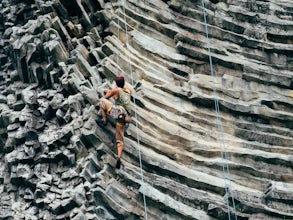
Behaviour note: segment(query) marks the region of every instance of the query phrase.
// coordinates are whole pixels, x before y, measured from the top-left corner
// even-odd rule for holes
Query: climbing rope
[[[141,146],[140,148],[140,139],[138,127],[138,119],[137,112],[136,101],[135,92],[133,96],[134,104],[134,110],[136,126],[137,143],[139,156],[140,169],[140,173],[142,185],[144,185],[144,179],[142,167]],[[126,20],[125,5],[125,4],[124,0],[122,0],[123,13],[124,19],[125,28],[126,42],[126,46],[128,49],[128,32]],[[144,191],[145,190],[142,191],[143,197],[145,220],[148,220],[147,211],[146,197]],[[131,75],[131,83],[133,88],[134,88],[134,84],[132,66],[130,60],[130,56],[128,52],[128,59],[129,67]],[[119,14],[118,21],[120,18],[120,0],[119,1]],[[120,31],[119,26],[120,26],[118,22],[118,40],[119,38],[119,33]],[[117,59],[117,67],[118,65],[118,57]]]
[[[206,34],[208,53],[210,66],[210,70],[213,81],[213,86],[214,100],[215,106],[216,116],[218,127],[218,141],[219,139],[223,150],[222,153],[222,166],[224,179],[226,196],[226,203],[228,211],[228,216],[229,220],[231,220],[230,208],[229,203],[229,197],[228,192],[231,196],[234,212],[234,214],[235,220],[237,220],[236,209],[235,204],[234,197],[231,184],[231,179],[228,162],[227,161],[227,154],[224,140],[223,135],[223,128],[220,115],[219,103],[217,95],[216,85],[211,54],[210,45],[210,43],[208,31],[208,25],[206,17],[206,10],[204,2],[204,0],[201,0],[202,5],[202,9],[204,17],[205,28]],[[227,180],[228,180],[229,184],[228,186]]]
[[[117,34],[119,40],[120,38],[120,12],[121,8],[120,10],[121,7],[120,0],[118,0],[118,16],[117,21],[118,19],[117,23],[118,21],[118,32]],[[117,54],[116,65],[117,63],[116,68],[117,66],[116,71],[116,75],[118,75],[119,71],[118,65],[119,61],[119,53],[120,55],[118,48],[117,50]]]

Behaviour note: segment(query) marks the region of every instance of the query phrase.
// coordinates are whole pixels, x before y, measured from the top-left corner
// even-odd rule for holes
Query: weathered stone
[[[32,106],[37,104],[37,98],[36,93],[31,89],[34,87],[27,87],[26,89],[22,90],[22,99],[24,103],[29,105],[29,107],[34,107]]]
[[[12,164],[10,163],[17,164],[21,161],[27,158],[26,157],[24,150],[19,150],[17,149],[7,154],[6,157],[7,163]]]
[[[14,94],[9,94],[7,97],[7,105],[11,108],[12,108],[14,103],[16,102],[16,98]]]
[[[0,171],[0,219],[144,219],[143,195],[146,199],[149,219],[228,219],[227,198],[229,203],[232,219],[236,208],[237,219],[293,219],[292,198],[292,121],[292,21],[291,4],[287,1],[205,1],[206,26],[201,3],[189,0],[155,1],[126,1],[122,4],[117,1],[91,0],[13,1],[3,0],[0,4]],[[114,78],[119,74],[124,75],[127,85],[133,87],[132,104],[135,113],[125,138],[121,170],[115,169],[117,154],[114,122],[110,117],[107,126],[99,127],[94,120],[98,117],[99,103],[105,88],[115,88]],[[222,170],[228,166],[229,175]],[[227,184],[233,193],[227,192]],[[207,40],[206,27],[210,33]],[[235,208],[231,203],[234,196]]]
[[[47,52],[47,55],[52,54],[53,59],[52,61],[56,63],[60,61],[66,61],[68,58],[68,54],[61,42],[57,40],[53,40],[56,37],[53,33],[52,36],[52,40],[44,44],[44,48]]]
[[[24,199],[28,201],[32,201],[34,199],[34,195],[32,191],[31,190],[27,188],[25,191]]]
[[[7,103],[7,97],[5,96],[0,94],[0,103],[8,104]]]
[[[45,124],[45,120],[41,119],[42,118],[31,117],[30,120],[27,121],[25,125],[27,129],[31,129],[42,130],[44,128]]]
[[[2,38],[5,39],[9,39],[9,38],[12,33],[13,32],[11,27],[7,28],[3,34]]]
[[[9,131],[13,131],[17,130],[20,126],[21,125],[15,123],[13,124],[8,125],[7,129],[8,133]]]
[[[13,104],[13,108],[15,111],[19,111],[23,109],[25,106],[25,105],[22,101],[18,101]]]
[[[69,170],[65,172],[64,172],[61,177],[62,180],[66,180],[77,177],[79,175],[73,170]]]
[[[34,175],[32,171],[29,166],[30,165],[26,165],[18,164],[17,166],[13,168],[13,170],[11,178],[11,182],[16,185],[22,185],[24,181],[28,183],[30,183],[30,180],[33,175]]]
[[[176,210],[176,212],[182,215],[182,218],[186,218],[205,219],[213,219],[204,212],[205,211],[194,210],[191,208],[182,204],[178,203],[170,197],[169,197],[158,191],[152,188],[145,184],[146,185],[142,185],[140,189],[140,192],[144,194],[148,197],[155,201],[163,204],[171,209]]]
[[[63,94],[57,93],[57,94],[53,96],[51,102],[50,100],[50,104],[53,109],[57,109],[61,107],[62,102],[64,101],[64,97]]]
[[[88,218],[81,212],[79,213],[72,218],[74,220],[81,220],[90,219]]]

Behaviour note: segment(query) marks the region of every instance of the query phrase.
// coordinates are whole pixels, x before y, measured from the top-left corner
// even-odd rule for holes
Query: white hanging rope
[[[140,173],[142,185],[144,185],[144,179],[142,167],[142,161],[141,152],[140,139],[138,127],[138,120],[137,113],[136,100],[135,93],[133,94],[134,106],[134,110],[136,125],[137,144],[138,148],[139,157],[140,169]],[[124,0],[122,0],[123,4],[123,12],[125,28],[126,40],[126,46],[128,49],[128,40],[129,42],[128,36],[128,32],[126,18],[125,8],[125,4]],[[145,220],[148,220],[147,212],[146,197],[144,191],[144,190],[142,191],[143,197]],[[134,88],[134,84],[132,66],[130,60],[130,56],[128,52],[128,59],[129,67],[131,75],[131,83],[133,88]],[[120,0],[119,1],[119,16],[118,20],[120,17]],[[118,39],[119,37],[119,30],[120,32],[119,26],[119,22],[118,25]],[[118,65],[118,57],[117,59],[117,67]]]
[[[227,154],[224,140],[223,135],[223,128],[220,115],[219,103],[217,95],[216,85],[211,54],[210,45],[210,43],[208,31],[208,26],[206,16],[206,11],[204,3],[204,0],[202,0],[202,7],[204,18],[206,34],[207,43],[209,58],[211,75],[213,79],[213,86],[214,98],[216,115],[218,127],[218,141],[219,139],[223,150],[222,153],[222,166],[224,179],[226,196],[226,203],[228,211],[228,216],[229,220],[231,220],[230,212],[229,199],[229,194],[227,193],[230,193],[232,200],[233,207],[235,220],[237,220],[237,217],[235,204],[234,197],[231,184],[231,179],[228,162],[227,161]]]
[[[120,6],[121,8],[120,0],[118,0],[118,18],[117,16],[118,24],[118,31],[117,35],[118,37],[118,41],[120,38]],[[116,68],[116,73],[118,76],[119,70],[118,66],[119,60],[119,53],[120,55],[118,48],[117,50],[117,54],[116,65],[117,63]]]

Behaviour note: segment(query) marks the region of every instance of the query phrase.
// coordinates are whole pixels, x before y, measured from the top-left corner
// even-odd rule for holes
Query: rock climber
[[[104,97],[100,99],[100,111],[102,118],[97,121],[99,125],[103,126],[107,126],[107,114],[111,116],[115,119],[116,123],[116,128],[115,135],[117,147],[117,155],[116,168],[119,169],[121,164],[121,160],[124,144],[124,134],[125,128],[127,123],[131,122],[131,116],[132,112],[131,107],[131,98],[132,88],[125,85],[125,81],[123,75],[118,75],[115,80],[117,87],[113,88],[112,90],[108,89],[104,89]],[[112,103],[108,98],[114,97],[115,103]]]

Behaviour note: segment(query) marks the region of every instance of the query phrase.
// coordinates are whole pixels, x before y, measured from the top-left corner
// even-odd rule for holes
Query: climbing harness
[[[229,193],[231,196],[234,212],[234,214],[235,220],[237,220],[237,217],[235,204],[234,197],[231,184],[231,179],[228,162],[227,161],[227,154],[225,144],[223,137],[223,128],[220,115],[219,104],[217,94],[215,78],[211,54],[209,37],[208,30],[208,25],[206,17],[206,10],[204,2],[204,0],[201,0],[205,26],[206,35],[208,52],[210,67],[211,77],[212,75],[213,81],[213,87],[214,99],[216,115],[218,127],[218,141],[219,139],[223,150],[222,153],[222,166],[224,179],[226,196],[226,203],[228,211],[228,216],[229,220],[231,220],[230,208],[229,203]],[[228,180],[229,184],[227,182]]]
[[[139,156],[140,170],[141,182],[143,186],[144,184],[144,179],[142,167],[141,146],[140,148],[140,139],[138,127],[138,120],[136,106],[136,98],[134,93],[133,97],[134,107],[134,113],[136,121],[136,127],[137,143]],[[126,40],[126,46],[128,49],[128,33],[126,21],[125,4],[124,0],[122,0],[123,10],[124,22],[125,26]],[[144,191],[142,192],[143,196],[144,208],[145,220],[148,220],[147,212],[146,197]],[[133,89],[134,87],[134,82],[133,77],[132,66],[130,60],[130,56],[128,52],[129,70],[130,68],[131,78],[131,82]],[[119,30],[120,24],[119,22],[120,18],[120,0],[118,0],[119,4],[118,15],[118,40],[120,36],[119,34],[120,30],[120,28]],[[118,73],[118,55],[120,54],[117,54],[117,75]]]
[[[108,112],[108,114],[116,120],[118,120],[121,115],[126,115],[126,111],[122,106],[118,105],[114,105],[116,104],[112,105]]]

